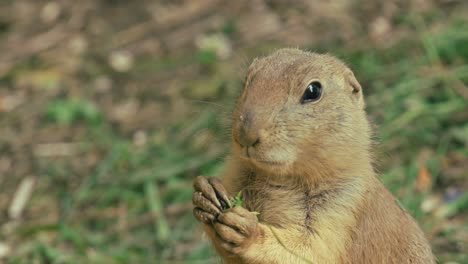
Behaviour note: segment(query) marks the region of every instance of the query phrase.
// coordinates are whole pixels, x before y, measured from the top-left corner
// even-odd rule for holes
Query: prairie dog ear
[[[362,109],[365,107],[365,104],[363,96],[362,88],[361,86],[355,77],[353,72],[349,69],[345,75],[345,82],[349,89],[348,89],[351,93],[352,98],[355,100]]]

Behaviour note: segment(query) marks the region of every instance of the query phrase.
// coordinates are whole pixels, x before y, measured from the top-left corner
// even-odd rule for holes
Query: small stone
[[[11,249],[9,245],[3,242],[0,242],[0,259],[7,257],[11,251]]]
[[[56,2],[51,1],[44,5],[44,6],[41,11],[40,16],[41,20],[45,23],[50,24],[56,21],[59,16],[61,12],[61,10],[60,5]]]
[[[72,38],[69,43],[69,47],[72,52],[76,54],[83,54],[86,50],[88,46],[87,40],[82,36],[78,35]]]
[[[119,72],[126,72],[130,70],[133,67],[134,61],[133,55],[131,53],[124,51],[122,51],[112,52],[109,58],[109,63],[112,68],[116,71]]]
[[[370,34],[371,38],[375,41],[382,41],[385,37],[391,30],[391,25],[388,19],[382,16],[377,18],[370,24]]]
[[[428,213],[432,212],[433,211],[439,207],[441,203],[441,201],[440,197],[433,195],[435,196],[430,196],[428,197],[422,202],[420,207],[423,212]]]
[[[133,142],[135,146],[140,147],[144,146],[147,142],[147,136],[144,130],[138,130],[133,136]]]

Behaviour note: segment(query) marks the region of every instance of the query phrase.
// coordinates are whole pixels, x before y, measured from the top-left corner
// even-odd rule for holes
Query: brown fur
[[[371,164],[371,153],[370,127],[366,116],[361,88],[353,74],[342,62],[331,56],[305,52],[295,49],[282,49],[267,57],[255,60],[249,68],[244,89],[234,112],[232,154],[227,160],[223,183],[231,196],[242,190],[245,209],[259,213],[255,232],[238,247],[234,253],[225,251],[215,230],[208,225],[206,229],[224,263],[435,263],[430,247],[421,230],[412,218],[396,204],[394,198],[376,177]],[[319,101],[306,104],[298,102],[311,80],[319,80],[323,86],[323,96]],[[248,156],[238,141],[259,136],[259,143],[249,148]]]

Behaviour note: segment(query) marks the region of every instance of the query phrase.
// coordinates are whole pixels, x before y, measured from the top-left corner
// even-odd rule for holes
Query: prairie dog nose
[[[260,142],[259,127],[258,125],[254,123],[254,113],[247,111],[239,116],[238,129],[237,133],[234,134],[237,135],[236,139],[241,146],[245,147],[252,147]]]

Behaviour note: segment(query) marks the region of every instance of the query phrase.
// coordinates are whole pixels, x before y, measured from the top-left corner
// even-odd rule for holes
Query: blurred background
[[[240,90],[246,69],[253,58],[265,55],[280,47],[299,47],[313,51],[334,53],[351,67],[364,88],[370,118],[375,125],[376,165],[382,180],[400,202],[420,223],[441,263],[468,263],[468,148],[468,2],[453,0],[322,1],[242,0],[157,1],[91,0],[72,1],[0,0],[0,262],[15,263],[217,263],[216,258],[191,213],[192,180],[198,175],[219,175],[229,146],[229,113]]]

